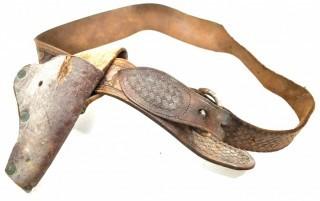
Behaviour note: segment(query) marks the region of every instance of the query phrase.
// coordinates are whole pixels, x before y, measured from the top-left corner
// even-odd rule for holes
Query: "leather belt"
[[[161,126],[192,151],[204,159],[229,168],[238,169],[252,169],[255,163],[247,151],[270,152],[284,148],[291,142],[310,117],[315,105],[312,95],[304,88],[265,67],[248,51],[233,39],[220,24],[191,16],[166,6],[154,4],[140,4],[121,8],[88,17],[56,27],[39,35],[35,38],[40,64],[28,65],[22,68],[17,75],[14,84],[14,88],[19,110],[20,121],[19,126],[19,137],[7,164],[6,171],[13,181],[25,190],[30,191],[39,181],[44,174],[58,152],[79,116],[91,102],[104,95],[112,96],[132,106]],[[190,44],[213,51],[229,53],[241,60],[244,65],[248,68],[264,87],[284,99],[291,106],[301,122],[294,128],[289,130],[269,130],[260,128],[250,124],[236,117],[231,111],[218,104],[216,97],[207,89],[194,89],[186,86],[166,73],[155,69],[143,67],[136,67],[127,60],[127,54],[125,49],[106,50],[106,46],[97,47],[124,38],[143,30],[153,30],[158,31]]]

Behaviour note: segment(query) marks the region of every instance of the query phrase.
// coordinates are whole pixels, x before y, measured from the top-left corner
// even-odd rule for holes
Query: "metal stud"
[[[18,73],[17,76],[20,80],[21,79],[26,76],[26,72],[25,69],[21,69]]]
[[[32,191],[33,186],[32,185],[29,185],[22,187],[24,191],[26,191],[28,193]]]
[[[85,108],[82,108],[80,114],[84,114],[86,110]]]
[[[11,164],[8,164],[5,170],[5,172],[9,175],[13,175],[16,171],[16,167],[13,163],[9,163]]]
[[[28,121],[28,120],[30,117],[30,115],[28,111],[22,111],[20,115],[20,118],[22,122],[24,122]]]
[[[207,112],[203,109],[200,109],[199,112],[201,116],[206,117],[207,116]]]

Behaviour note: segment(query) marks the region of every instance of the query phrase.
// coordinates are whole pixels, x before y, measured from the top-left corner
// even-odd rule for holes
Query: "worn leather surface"
[[[26,190],[32,189],[44,174],[62,145],[75,123],[83,107],[85,101],[90,95],[104,75],[104,73],[93,66],[89,63],[79,58],[71,56],[62,55],[56,57],[45,64],[40,64],[28,65],[21,69],[16,78],[14,84],[14,89],[18,105],[20,121],[19,124],[19,137],[10,157],[6,170],[12,179],[20,186]]]
[[[208,104],[207,99],[201,95],[193,97],[194,100],[184,107],[184,111],[180,113],[178,110],[178,115],[164,115],[168,109],[167,107],[162,108],[151,106],[155,109],[154,111],[150,110],[150,102],[138,101],[132,98],[130,92],[126,91],[121,83],[130,76],[127,76],[128,73],[139,74],[146,79],[154,76],[149,75],[155,73],[154,77],[162,76],[164,80],[172,80],[177,91],[184,91],[184,93],[194,93],[194,90],[185,86],[170,76],[158,70],[147,68],[135,68],[134,65],[123,59],[116,59],[110,67],[106,75],[106,76],[95,91],[98,94],[103,94],[115,97],[132,106],[143,113],[164,128],[192,151],[201,157],[209,161],[234,169],[249,169],[253,167],[255,163],[253,158],[245,151],[231,146],[223,142],[222,140],[224,133],[220,126],[229,114],[227,110],[212,103]],[[205,105],[209,115],[214,115],[213,120],[207,117],[203,117],[197,110],[189,110],[187,109],[197,107],[201,102],[207,102]],[[200,117],[203,125],[207,130],[214,125],[215,129],[211,131],[196,129],[200,126],[194,126],[194,121],[192,120]],[[158,95],[162,102],[168,102],[167,93],[158,93],[155,97]],[[188,121],[181,121],[179,114],[183,117],[188,116]],[[176,110],[170,108],[172,114],[174,114]],[[166,89],[168,89],[170,85],[166,84]],[[146,100],[147,98],[142,98]]]
[[[218,110],[217,106],[204,97],[194,91],[195,90],[190,89],[169,75],[161,71],[149,68],[140,68],[133,69],[128,69],[120,71],[119,79],[121,88],[126,96],[134,103],[155,115],[178,123],[185,124],[209,133],[219,133],[220,126],[221,122],[225,120],[226,116]]]
[[[303,87],[265,67],[253,55],[230,36],[221,24],[194,17],[165,6],[154,4],[140,4],[126,7],[98,14],[56,27],[41,34],[35,38],[40,63],[45,63],[57,55],[77,55],[86,60],[80,52],[121,39],[143,30],[155,30],[196,46],[210,50],[227,53],[235,56],[248,68],[264,87],[284,99],[294,110],[300,121],[295,128],[288,130],[269,130],[256,127],[238,118],[227,109],[217,105],[205,97],[166,74],[150,68],[137,68],[125,59],[114,59],[104,71],[104,78],[92,88],[93,93],[83,95],[81,101],[83,107],[85,107],[101,96],[108,95],[115,97],[136,108],[168,131],[191,150],[200,156],[208,160],[224,166],[236,169],[251,169],[254,165],[254,160],[245,150],[264,152],[275,151],[288,145],[307,122],[315,106],[314,100],[311,94]],[[17,171],[11,164],[20,164],[26,158],[19,156],[18,144],[11,155],[7,168],[7,172],[12,173],[11,178],[22,187],[33,187],[39,180],[52,161],[54,157],[48,157],[46,162],[39,162],[38,168],[34,170],[35,177],[29,180],[20,176],[16,176]],[[62,135],[58,137],[59,144],[50,143],[54,150],[58,150],[71,128],[67,127]],[[87,79],[78,77],[78,83]],[[76,107],[76,116],[79,112],[79,107]],[[40,161],[45,157],[45,153],[39,159]],[[25,168],[27,175],[31,170]],[[19,95],[17,95],[18,103],[20,108]],[[79,86],[72,85],[77,90]],[[32,126],[39,126],[35,122]],[[119,56],[125,58],[125,54]],[[65,94],[67,98],[71,94]],[[43,101],[48,100],[44,96]],[[93,66],[98,64],[92,62]]]
[[[235,56],[247,67],[260,82],[262,86],[284,99],[294,110],[300,121],[298,125],[292,129],[280,131],[274,131],[258,128],[250,124],[235,117],[230,119],[223,127],[226,133],[224,141],[236,147],[254,151],[276,151],[288,145],[299,131],[306,123],[314,109],[315,103],[311,94],[303,87],[269,69],[257,60],[253,55],[230,36],[222,25],[220,24],[191,16],[174,9],[158,4],[141,4],[121,8],[88,17],[56,27],[37,36],[35,40],[39,54],[39,61],[44,62],[48,58],[54,55],[63,54],[72,54],[121,39],[143,30],[153,30],[161,32],[177,39],[194,45],[203,48],[219,52],[224,52]]]

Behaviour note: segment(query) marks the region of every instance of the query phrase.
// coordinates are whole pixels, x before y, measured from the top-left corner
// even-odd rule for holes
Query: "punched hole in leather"
[[[35,38],[40,64],[27,65],[19,71],[14,82],[14,90],[18,104],[19,120],[19,136],[11,154],[5,171],[15,183],[28,192],[38,183],[47,170],[66,139],[80,114],[95,100],[105,95],[114,97],[133,107],[144,114],[166,130],[190,150],[199,156],[211,162],[230,168],[243,170],[253,168],[255,164],[254,160],[247,151],[267,152],[279,150],[289,145],[300,130],[307,122],[314,108],[315,103],[312,96],[306,89],[286,78],[268,69],[262,64],[247,50],[233,39],[220,24],[191,16],[166,6],[155,4],[140,4],[117,9],[92,16],[62,25],[47,31]],[[169,35],[177,39],[205,49],[232,54],[239,59],[251,71],[264,87],[283,98],[290,105],[297,115],[300,121],[295,128],[288,130],[271,130],[259,128],[240,119],[230,111],[219,104],[218,99],[211,90],[204,88],[196,90],[185,85],[166,73],[149,67],[136,67],[127,60],[127,51],[122,48],[108,50],[107,46],[100,46],[129,36],[139,31],[151,29]]]

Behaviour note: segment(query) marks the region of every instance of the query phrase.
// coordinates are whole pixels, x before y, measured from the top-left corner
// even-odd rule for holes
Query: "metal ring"
[[[211,90],[207,88],[199,88],[197,91],[202,95],[210,100],[210,101],[219,106],[220,105],[218,100],[216,96],[215,97],[215,92],[214,92]]]

